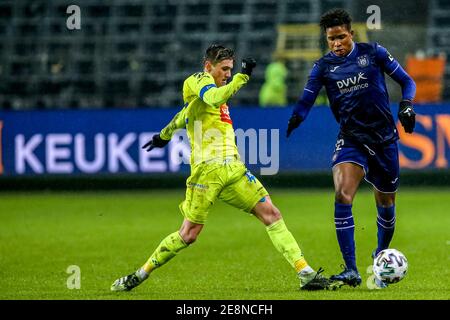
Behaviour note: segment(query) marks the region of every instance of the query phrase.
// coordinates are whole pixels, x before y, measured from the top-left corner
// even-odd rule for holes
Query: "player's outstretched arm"
[[[217,88],[212,77],[212,76],[202,78],[200,82],[196,84],[197,88],[192,91],[199,92],[199,97],[206,103],[214,107],[219,107],[225,103],[244,85],[248,82],[251,74],[253,70],[256,66],[256,61],[252,58],[243,59],[241,67],[241,72],[234,75],[232,81],[226,85],[221,87]]]
[[[316,63],[310,73],[308,80],[301,97],[297,102],[295,106],[291,117],[288,122],[288,126],[286,134],[286,138],[290,136],[293,130],[295,130],[306,118],[315,101],[322,86],[322,81],[321,79],[322,75],[320,69]]]
[[[178,129],[186,128],[185,127],[186,112],[187,108],[186,106],[179,112],[178,112],[170,122],[160,133],[153,136],[152,139],[142,146],[143,149],[146,149],[147,152],[151,151],[154,148],[162,148],[166,146],[169,142],[174,132]]]
[[[377,44],[377,59],[387,74],[401,86],[402,90],[402,100],[399,105],[398,118],[406,133],[412,133],[415,126],[415,113],[412,105],[412,101],[415,95],[416,89],[416,85],[413,79],[407,73],[398,62],[387,50],[387,49]]]

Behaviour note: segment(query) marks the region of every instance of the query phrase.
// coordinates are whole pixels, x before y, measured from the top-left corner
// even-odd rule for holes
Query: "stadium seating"
[[[316,23],[322,8],[319,2],[312,0],[292,0],[282,1],[260,0],[245,1],[237,0],[146,1],[142,0],[117,0],[112,3],[98,0],[86,0],[81,3],[81,30],[69,30],[66,26],[68,1],[57,0],[49,1],[3,0],[0,4],[0,52],[2,81],[0,87],[0,107],[17,109],[44,108],[83,108],[172,106],[181,104],[180,88],[186,75],[201,68],[201,54],[210,43],[220,42],[235,48],[239,58],[251,54],[256,57],[260,65],[249,88],[241,93],[233,102],[237,104],[257,104],[258,90],[264,79],[264,66],[271,60],[271,52],[275,49],[276,26],[281,23]],[[328,7],[342,5],[343,1],[327,1]]]
[[[81,12],[81,30],[69,30],[66,26],[68,2],[61,0],[48,1],[40,0],[1,0],[0,5],[0,75],[0,107],[16,109],[49,108],[94,108],[117,107],[123,108],[177,106],[182,104],[180,91],[183,79],[190,73],[201,69],[201,55],[208,44],[220,42],[236,49],[238,61],[245,56],[252,55],[258,60],[259,65],[250,84],[231,103],[242,105],[257,105],[259,89],[264,81],[264,68],[271,60],[276,49],[278,25],[317,23],[322,12],[334,7],[343,7],[351,11],[353,1],[335,0],[250,0],[246,1],[238,0],[116,0],[112,2],[97,0],[85,0],[79,4]],[[311,62],[299,60],[287,63],[290,71],[287,79],[289,104],[294,102],[304,84]],[[448,50],[448,26],[442,31],[436,27],[430,31],[434,45]],[[445,10],[444,1],[435,0],[433,5],[440,8],[432,12],[436,15],[434,25],[443,26],[439,18]]]

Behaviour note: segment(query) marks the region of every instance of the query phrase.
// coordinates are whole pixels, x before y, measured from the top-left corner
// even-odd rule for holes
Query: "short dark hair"
[[[351,22],[352,20],[349,14],[345,10],[341,9],[333,9],[326,12],[326,13],[321,16],[320,25],[323,29],[325,32],[327,28],[335,27],[336,26],[345,25],[350,32],[351,28]]]
[[[214,44],[210,46],[209,46],[206,50],[203,62],[209,61],[214,65],[224,60],[229,59],[234,60],[234,50],[226,47],[222,45]]]

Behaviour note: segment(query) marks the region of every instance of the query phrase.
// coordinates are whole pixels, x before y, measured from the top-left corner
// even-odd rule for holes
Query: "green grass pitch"
[[[108,299],[195,300],[200,299],[223,300],[254,300],[377,299],[450,299],[450,189],[403,189],[398,193],[396,232],[391,246],[403,252],[409,260],[409,270],[405,279],[385,290],[369,290],[365,283],[368,276],[366,269],[371,263],[370,255],[376,244],[376,213],[373,194],[368,190],[360,190],[353,207],[356,229],[357,263],[363,278],[363,285],[357,288],[343,287],[340,291],[303,292],[298,289],[299,284],[295,273],[281,255],[273,247],[262,224],[255,218],[218,201],[212,209],[207,223],[197,242],[183,251],[169,263],[154,272],[146,282],[131,292],[121,293],[110,292],[110,284],[118,277],[129,273],[141,266],[163,238],[180,227],[182,219],[177,207],[184,195],[183,190],[172,191],[73,193],[0,193],[0,299]],[[333,190],[312,191],[276,189],[271,191],[273,201],[281,211],[289,228],[299,243],[309,263],[315,268],[324,267],[327,275],[340,272],[341,257],[335,235],[333,215]],[[67,283],[71,276],[66,270],[72,265],[78,266],[81,272],[80,289],[68,289]]]

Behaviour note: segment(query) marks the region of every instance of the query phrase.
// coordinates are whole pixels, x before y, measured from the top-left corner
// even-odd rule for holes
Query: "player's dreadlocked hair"
[[[320,22],[320,26],[325,32],[327,28],[335,27],[336,26],[345,25],[348,31],[352,30],[351,29],[351,22],[352,20],[350,16],[345,10],[341,9],[333,9],[329,11],[322,15]]]
[[[204,62],[209,61],[214,65],[224,60],[229,59],[234,60],[234,51],[221,45],[214,44],[207,48],[203,61]]]

